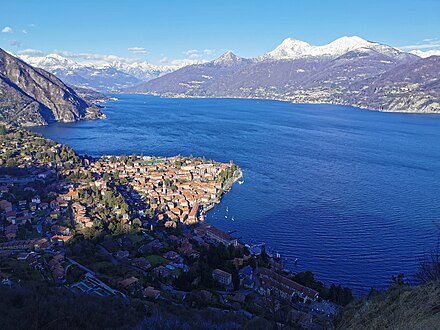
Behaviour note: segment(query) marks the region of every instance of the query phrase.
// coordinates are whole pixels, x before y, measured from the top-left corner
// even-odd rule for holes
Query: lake
[[[289,267],[295,271],[312,270],[320,281],[338,283],[352,287],[356,293],[367,292],[370,287],[383,288],[389,285],[391,276],[401,273],[410,276],[417,270],[418,258],[436,244],[435,222],[440,218],[440,116],[426,115],[383,113],[343,106],[327,105],[305,105],[274,101],[226,99],[170,99],[141,95],[116,95],[120,100],[108,102],[104,110],[108,119],[65,124],[61,123],[32,129],[47,137],[69,145],[79,153],[97,156],[104,154],[138,154],[162,156],[185,155],[202,156],[224,162],[232,160],[242,168],[244,173],[244,185],[236,184],[217,207],[207,215],[206,221],[226,231],[235,230],[234,235],[248,242],[263,242],[289,259]],[[292,263],[298,257],[297,266]]]

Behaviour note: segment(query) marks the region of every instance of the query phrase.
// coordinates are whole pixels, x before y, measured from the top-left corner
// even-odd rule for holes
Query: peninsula
[[[235,310],[248,318],[261,318],[258,322],[265,324],[274,317],[269,305],[273,299],[304,316],[309,315],[306,324],[311,327],[317,322],[330,324],[328,313],[334,315],[338,309],[336,304],[346,304],[353,299],[350,290],[334,285],[328,288],[307,273],[285,273],[282,259],[267,252],[264,245],[249,245],[209,224],[201,223],[206,212],[220,202],[222,196],[242,175],[240,168],[232,162],[221,163],[191,156],[155,157],[138,155],[90,157],[78,155],[69,147],[44,138],[32,132],[8,125],[0,127],[0,217],[1,221],[0,242],[0,275],[4,284],[14,290],[29,285],[29,291],[38,283],[62,290],[63,294],[90,295],[104,298],[116,297],[133,303],[140,299],[142,308],[164,312],[169,304],[184,304],[190,308],[211,306],[226,310]],[[318,306],[325,306],[326,313],[317,313],[312,310]],[[296,324],[299,319],[293,319],[291,324]]]

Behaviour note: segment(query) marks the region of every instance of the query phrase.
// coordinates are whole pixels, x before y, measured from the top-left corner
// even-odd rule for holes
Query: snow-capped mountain
[[[352,36],[350,37],[344,36],[325,45],[319,46],[313,46],[308,43],[290,38],[285,39],[281,44],[272,51],[259,58],[261,60],[288,60],[312,57],[335,58],[349,52],[362,49],[375,51],[381,54],[394,58],[403,58],[408,57],[408,54],[393,47],[374,42],[368,41],[356,36]]]
[[[216,59],[210,62],[214,65],[227,66],[231,66],[244,63],[251,61],[250,60],[238,56],[232,52],[228,51],[226,52]]]
[[[158,77],[165,74],[176,70],[178,68],[171,66],[157,66],[145,61],[128,63],[118,60],[116,60],[102,67],[109,67],[114,68],[123,72],[131,75],[143,81],[147,81]]]
[[[173,71],[178,68],[167,66],[156,66],[146,62],[132,62],[128,63],[120,60],[116,60],[102,65],[87,63],[80,63],[56,54],[49,54],[45,56],[32,56],[24,55],[18,56],[24,61],[32,66],[41,68],[54,74],[68,84],[75,86],[94,89],[103,92],[114,92],[129,87],[134,86],[143,82],[156,78]]]
[[[423,58],[427,58],[431,56],[440,56],[440,50],[434,50],[424,51],[418,50],[414,50],[410,52],[410,53],[420,57]]]
[[[20,55],[19,57],[27,63],[33,66],[42,68],[46,70],[51,69],[49,70],[64,69],[69,69],[73,70],[81,66],[79,63],[75,62],[57,54],[49,54],[46,56],[38,56]]]
[[[127,90],[136,93],[144,93],[169,97],[225,97],[274,99],[305,103],[325,103],[342,104],[386,111],[417,112],[440,112],[440,57],[435,56],[425,59],[390,46],[364,40],[358,37],[343,37],[323,46],[313,46],[305,42],[292,39],[287,39],[279,46],[271,52],[258,58],[250,59],[241,58],[231,52],[227,52],[217,59],[207,63],[185,67]]]

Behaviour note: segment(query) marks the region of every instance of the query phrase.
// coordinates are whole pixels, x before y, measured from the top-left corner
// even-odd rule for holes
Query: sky
[[[305,41],[314,45],[322,45],[344,36],[356,35],[368,40],[391,45],[406,50],[440,50],[440,0],[349,0],[265,0],[207,0],[203,1],[177,0],[142,1],[128,0],[121,1],[83,0],[0,0],[0,47],[16,54],[44,55],[50,53],[57,53],[78,61],[103,60],[117,58],[145,60],[155,64],[177,64],[181,61],[212,60],[229,49],[241,57],[256,57],[272,50],[288,37]]]

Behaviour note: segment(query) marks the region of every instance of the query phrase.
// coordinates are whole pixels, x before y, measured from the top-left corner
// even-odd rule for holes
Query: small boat
[[[234,221],[234,217],[232,217],[231,220]]]
[[[296,265],[298,261],[298,258],[295,258],[294,263]]]
[[[244,180],[239,180],[238,182],[241,186],[244,182]]]
[[[228,212],[228,207],[226,207],[226,212]]]
[[[228,217],[226,214],[225,216],[226,220]]]

